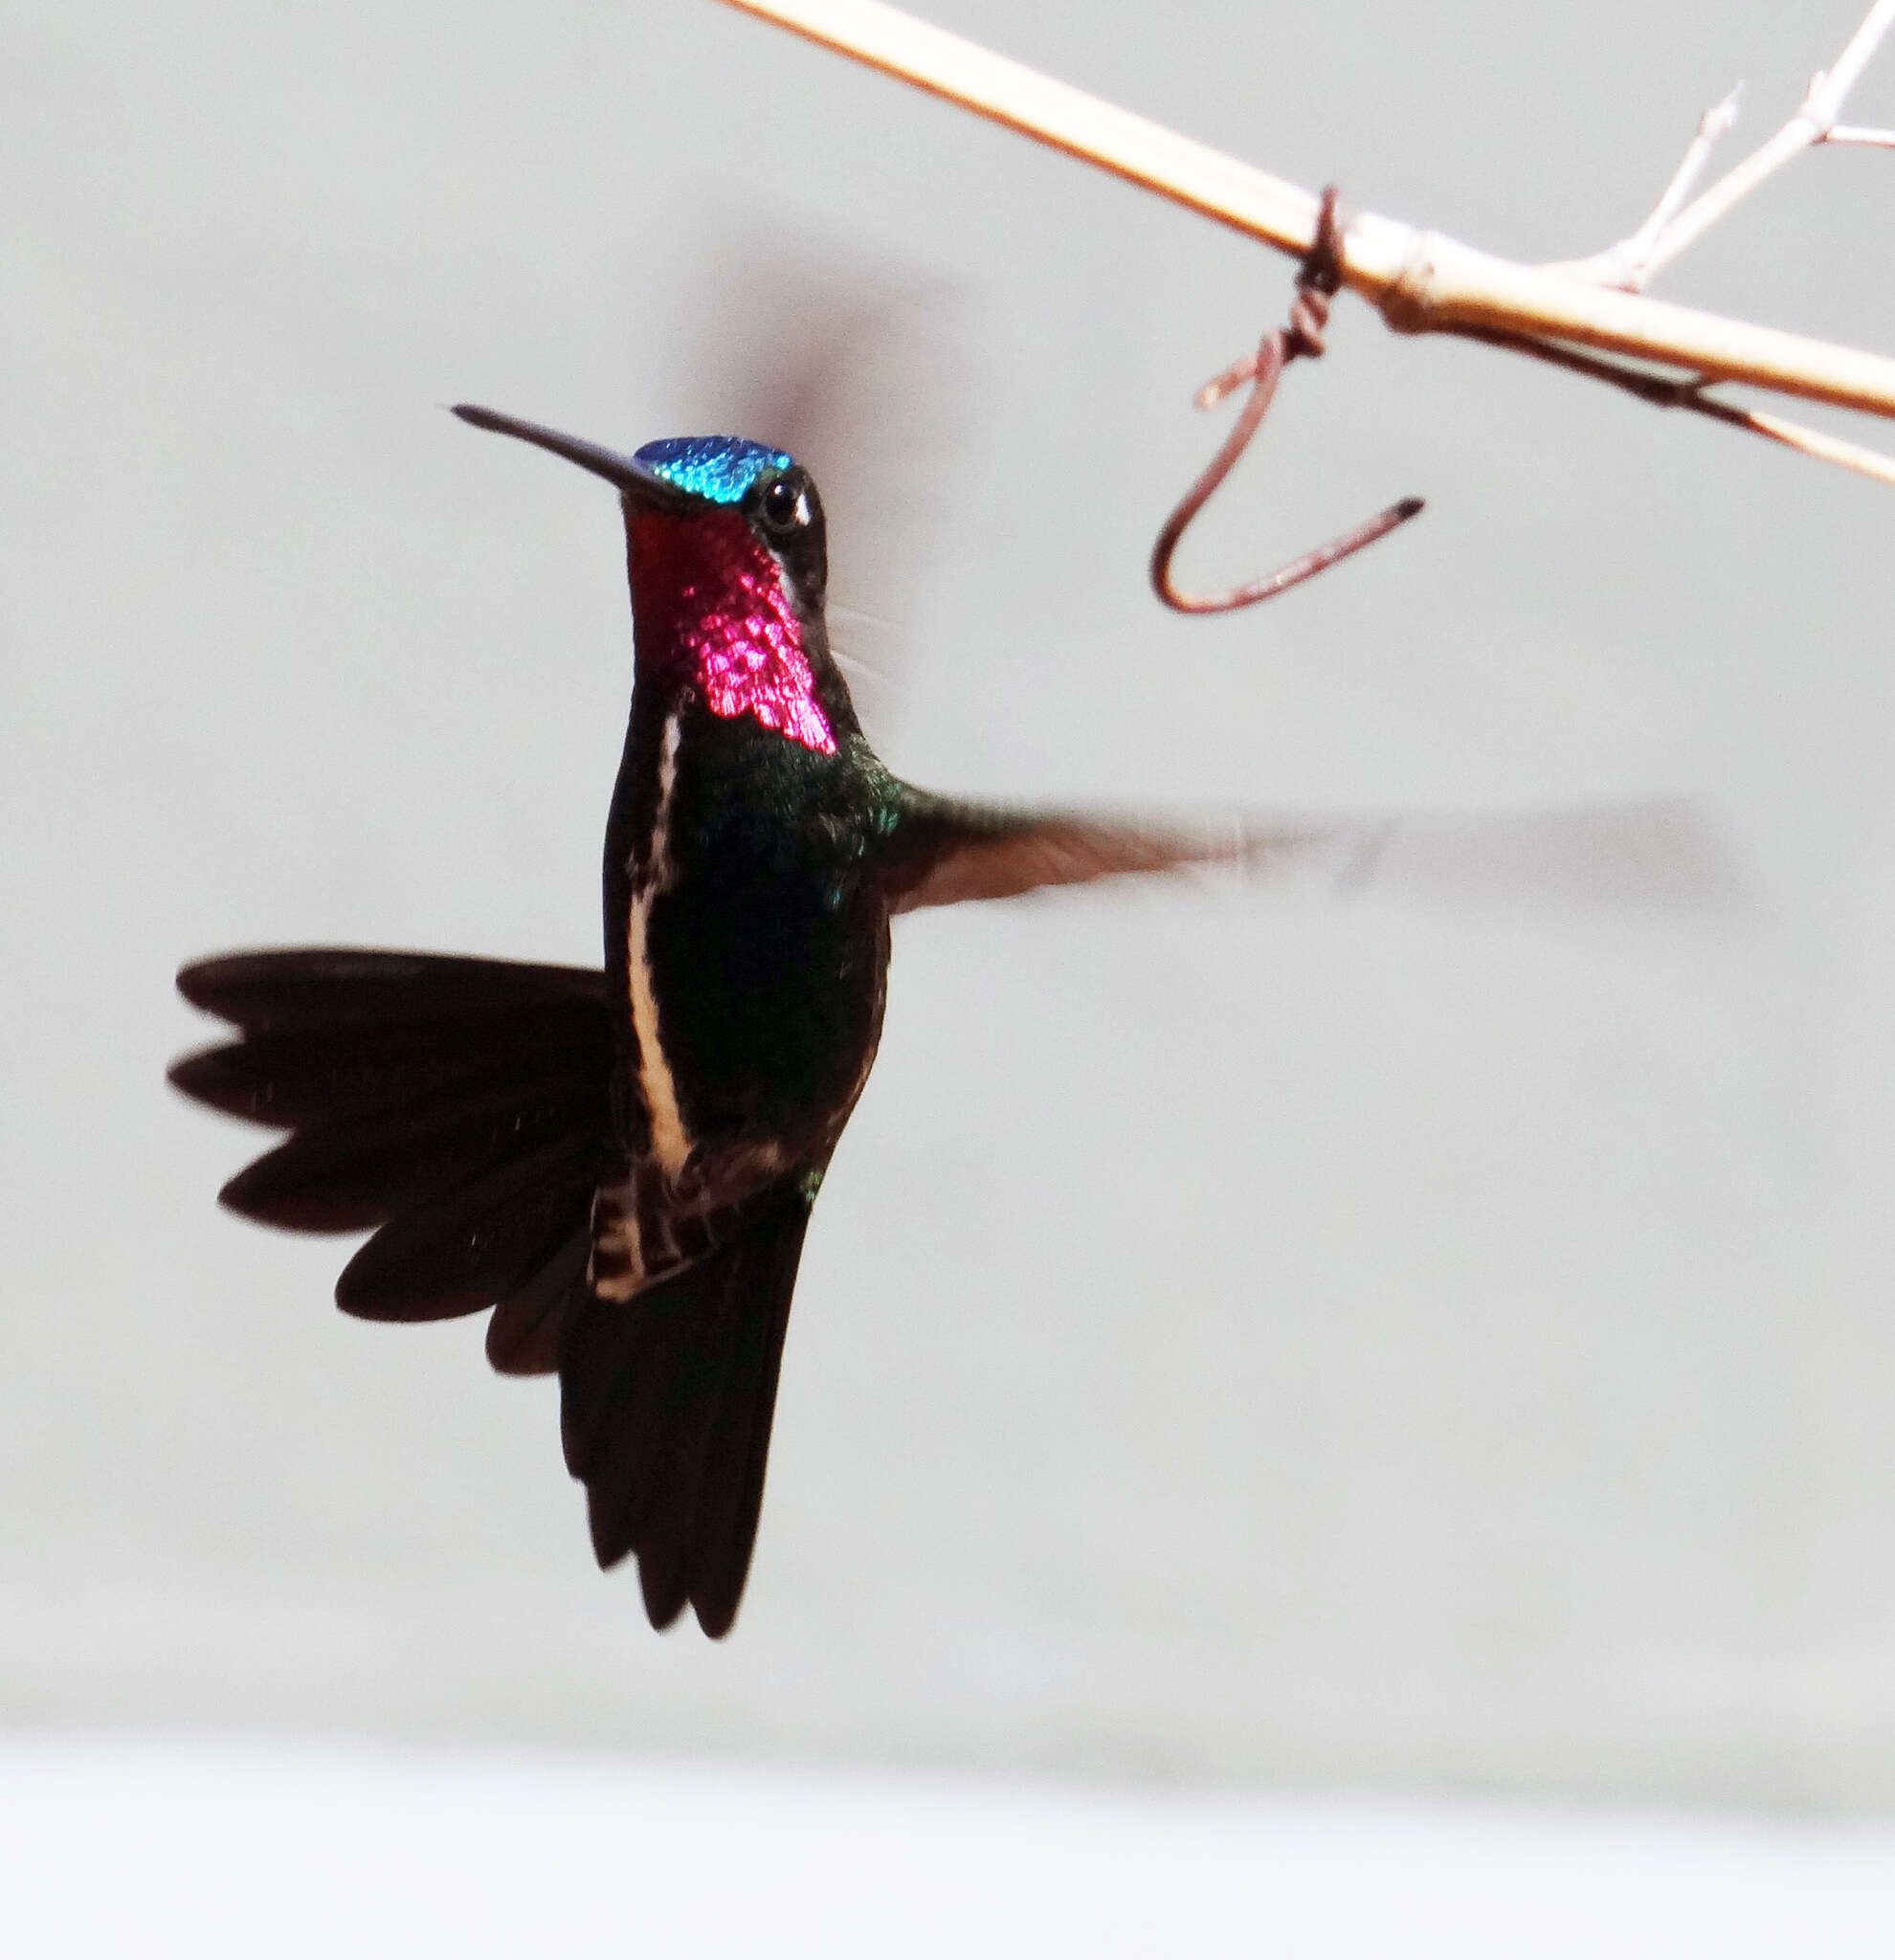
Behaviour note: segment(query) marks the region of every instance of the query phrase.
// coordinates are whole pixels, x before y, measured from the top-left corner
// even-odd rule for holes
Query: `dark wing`
[[[691,1602],[703,1632],[715,1639],[730,1630],[744,1588],[757,1529],[784,1334],[811,1203],[805,1180],[793,1177],[716,1222],[720,1243],[703,1260],[623,1303],[587,1298],[568,1325],[560,1360],[563,1440],[568,1471],[586,1483],[592,1541],[601,1568],[636,1553],[647,1616],[661,1630]]]
[[[1328,864],[1337,891],[1417,902],[1435,907],[1614,915],[1680,921],[1735,916],[1755,905],[1761,893],[1754,872],[1709,803],[1693,797],[1653,797],[1485,812],[1430,813],[1330,820]]]
[[[1198,828],[961,804],[909,791],[880,854],[882,880],[894,910],[1015,896],[1040,887],[1221,863],[1240,867],[1246,877],[1292,874],[1339,897],[1370,893],[1436,904],[1637,913],[1683,918],[1732,913],[1752,901],[1751,879],[1713,813],[1694,798],[1671,798],[1450,813],[1281,813]]]
[[[1012,898],[1041,887],[1075,884],[1116,876],[1165,873],[1205,864],[1253,864],[1296,851],[1319,839],[1319,833],[1286,829],[1250,829],[1237,824],[1198,830],[1055,812],[1031,812],[956,802],[909,791],[881,853],[883,885],[895,913],[973,900]]]
[[[611,1160],[611,1025],[599,970],[358,949],[314,948],[229,955],[186,967],[177,982],[187,1000],[236,1025],[241,1038],[180,1059],[169,1078],[184,1092],[225,1112],[290,1130],[290,1138],[234,1177],[220,1195],[229,1208],[265,1223],[316,1233],[377,1229],[341,1275],[336,1297],[346,1311],[380,1321],[437,1319],[500,1304],[488,1340],[494,1365],[505,1371],[549,1371],[560,1323],[584,1290],[591,1199]]]
[[[831,569],[826,603],[829,639],[869,729],[884,736],[903,709],[908,639],[898,622],[913,619],[943,534],[933,486],[952,479],[959,456],[976,442],[985,400],[969,294],[921,264],[787,212],[712,201],[677,209],[692,241],[688,257],[669,283],[662,356],[679,364],[672,390],[681,425],[738,430],[791,453],[820,485],[831,537],[849,541]]]

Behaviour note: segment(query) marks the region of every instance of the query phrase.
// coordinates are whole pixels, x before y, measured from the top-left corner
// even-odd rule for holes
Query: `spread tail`
[[[177,983],[189,1001],[236,1025],[241,1038],[182,1058],[168,1073],[176,1087],[215,1108],[292,1133],[225,1185],[220,1201],[247,1217],[292,1230],[343,1233],[376,1228],[339,1278],[337,1303],[362,1318],[409,1322],[456,1316],[498,1304],[488,1349],[502,1371],[550,1371],[559,1325],[583,1286],[590,1205],[610,1151],[611,1033],[600,971],[407,953],[319,948],[234,954],[187,966]]]
[[[337,1303],[363,1319],[421,1322],[495,1307],[485,1343],[492,1365],[504,1373],[560,1372],[567,1466],[587,1486],[593,1545],[602,1567],[636,1552],[648,1616],[663,1628],[690,1602],[713,1638],[731,1627],[755,1542],[783,1336],[812,1196],[794,1177],[705,1222],[713,1247],[700,1261],[622,1303],[597,1300],[588,1282],[593,1194],[624,1170],[612,1125],[613,1031],[601,971],[383,951],[319,948],[234,954],[187,966],[177,982],[187,1000],[236,1026],[238,1038],[179,1059],[169,1080],[196,1101],[290,1134],[224,1187],[222,1202],[251,1219],[307,1233],[373,1231],[338,1280]]]

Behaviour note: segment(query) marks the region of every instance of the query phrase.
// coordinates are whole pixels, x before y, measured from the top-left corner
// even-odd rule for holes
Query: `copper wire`
[[[1330,301],[1342,282],[1341,240],[1347,226],[1334,185],[1324,190],[1315,240],[1299,272],[1288,324],[1266,333],[1257,349],[1205,385],[1194,399],[1196,407],[1209,408],[1249,381],[1250,392],[1230,434],[1174,508],[1153,543],[1149,577],[1159,598],[1171,609],[1185,613],[1215,613],[1249,606],[1289,590],[1369,546],[1418,514],[1423,500],[1409,498],[1260,578],[1212,593],[1188,592],[1172,582],[1171,560],[1184,533],[1248,448],[1269,410],[1284,368],[1295,358],[1319,358],[1324,350]]]

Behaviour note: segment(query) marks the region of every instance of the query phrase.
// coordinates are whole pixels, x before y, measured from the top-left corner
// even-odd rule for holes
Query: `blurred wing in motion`
[[[782,218],[764,230],[751,213],[739,217],[711,209],[693,228],[702,246],[682,304],[695,323],[676,336],[689,359],[677,383],[679,427],[715,428],[770,442],[795,456],[820,485],[831,546],[829,633],[871,737],[885,739],[899,717],[908,639],[902,623],[913,618],[941,538],[940,489],[976,430],[980,363],[968,323],[972,309],[964,289],[885,255]]]
[[[1447,906],[1624,915],[1681,920],[1735,916],[1756,902],[1756,884],[1734,845],[1703,800],[1679,797],[1482,813],[1426,813],[1347,819],[1328,825],[1333,883],[1341,895],[1379,896]],[[1321,819],[1310,818],[1312,835],[1325,830]]]
[[[1195,825],[982,806],[913,792],[884,857],[884,883],[896,913],[1116,877],[1226,865],[1246,879],[1289,880],[1338,898],[1380,897],[1438,905],[1688,917],[1733,913],[1753,896],[1736,856],[1703,807],[1686,799],[1456,814],[1371,815],[1305,813]]]
[[[1686,798],[1441,815],[1301,813],[1186,823],[966,804],[913,790],[882,859],[881,879],[895,912],[1136,875],[1226,865],[1247,880],[1288,880],[1338,898],[1391,898],[1436,905],[1700,917],[1736,912],[1755,895],[1735,853],[1705,809]]]
[[[883,884],[896,913],[971,901],[1012,898],[1044,887],[1073,885],[1119,876],[1161,874],[1210,865],[1260,866],[1327,842],[1326,835],[1231,823],[1199,827],[962,803],[912,791],[883,856]]]

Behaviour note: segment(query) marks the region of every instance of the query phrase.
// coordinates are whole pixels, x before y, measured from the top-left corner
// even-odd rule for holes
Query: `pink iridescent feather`
[[[802,626],[785,592],[778,567],[739,515],[695,516],[686,523],[663,514],[638,512],[631,527],[635,628],[640,660],[662,660],[673,683],[695,682],[711,713],[726,719],[745,716],[815,752],[833,754],[837,746],[830,724],[815,696],[814,672],[803,646]]]

